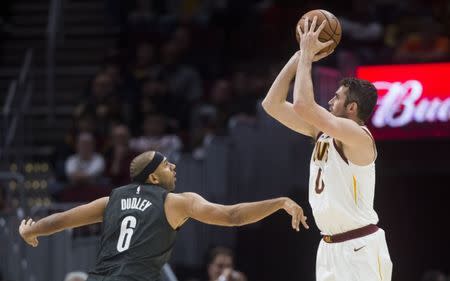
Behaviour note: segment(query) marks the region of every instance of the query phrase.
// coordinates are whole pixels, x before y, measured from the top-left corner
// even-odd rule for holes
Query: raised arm
[[[42,219],[36,222],[31,219],[22,221],[19,229],[19,233],[26,242],[32,246],[36,247],[38,243],[37,237],[42,236],[47,236],[66,229],[97,223],[103,221],[103,214],[110,197],[103,197],[90,203],[73,208],[64,212],[56,213]]]
[[[285,197],[249,203],[243,203],[232,205],[224,205],[212,203],[206,200],[198,194],[189,192],[180,194],[168,194],[165,205],[166,215],[171,225],[175,229],[181,226],[189,217],[204,223],[223,226],[239,226],[253,223],[259,221],[281,209],[283,209],[292,216],[292,228],[299,231],[301,222],[307,229],[306,219],[300,206],[290,199]]]
[[[317,129],[312,125],[300,117],[294,110],[293,104],[287,101],[287,97],[292,79],[294,79],[297,68],[300,52],[300,50],[293,55],[280,72],[274,81],[262,103],[263,109],[272,117],[290,129],[307,136],[315,137],[317,133]],[[331,52],[325,53],[315,56],[313,60],[316,61],[328,56]]]
[[[300,44],[301,51],[297,68],[297,77],[294,86],[294,110],[301,118],[319,130],[341,141],[347,145],[371,144],[371,140],[367,133],[354,121],[346,118],[337,117],[316,103],[314,97],[313,86],[311,76],[312,63],[315,54],[333,42],[331,41],[323,43],[317,39],[326,22],[324,21],[318,29],[314,32],[317,19],[315,16],[310,28],[308,28],[308,20],[305,20],[304,32],[303,34],[298,26],[298,30],[301,39]]]

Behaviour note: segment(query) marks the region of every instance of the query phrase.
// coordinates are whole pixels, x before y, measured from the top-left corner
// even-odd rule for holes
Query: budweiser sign
[[[440,63],[436,64],[402,65],[360,67],[356,70],[358,77],[372,82],[378,90],[379,97],[378,102],[370,121],[369,125],[377,138],[407,138],[411,137],[450,136],[450,63]]]

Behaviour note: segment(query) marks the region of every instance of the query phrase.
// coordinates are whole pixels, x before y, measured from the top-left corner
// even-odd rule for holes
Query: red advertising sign
[[[363,66],[357,68],[357,77],[372,82],[378,90],[378,102],[368,125],[376,138],[381,139],[397,139],[431,137],[450,137],[450,63],[437,63],[431,64],[392,65],[384,66]]]

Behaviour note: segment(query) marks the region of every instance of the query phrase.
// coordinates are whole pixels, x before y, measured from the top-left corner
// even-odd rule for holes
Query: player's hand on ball
[[[320,60],[328,56],[334,52],[334,48],[333,50],[326,52],[322,52],[314,55],[313,60],[313,62],[315,62]]]
[[[312,60],[314,62],[316,62],[328,56],[334,52],[334,49],[326,52],[321,52],[317,54],[315,54]],[[298,62],[298,60],[300,56],[301,52],[301,49],[294,54],[296,65]]]
[[[312,22],[310,27],[308,17],[304,22],[303,33],[301,27],[297,25],[297,31],[299,35],[300,39],[300,50],[305,54],[315,59],[317,54],[323,49],[333,44],[333,39],[326,42],[321,42],[318,38],[320,33],[326,25],[326,21],[323,21],[316,31],[315,30],[317,21],[317,17],[315,16]],[[320,59],[332,53],[330,52],[325,55],[322,54],[317,58]]]
[[[23,219],[19,227],[19,232],[24,241],[30,245],[34,247],[37,247],[39,242],[38,243],[37,236],[32,234],[31,231],[31,226],[35,224],[35,220],[34,222],[31,218],[27,220]]]
[[[292,228],[297,231],[301,230],[300,229],[300,223],[307,229],[309,229],[309,227],[307,223],[306,224],[307,217],[304,215],[303,210],[299,205],[292,200],[288,198],[285,198],[283,209],[292,216]]]

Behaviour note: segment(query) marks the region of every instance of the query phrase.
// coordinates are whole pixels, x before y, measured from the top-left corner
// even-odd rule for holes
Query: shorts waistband
[[[354,239],[366,236],[376,232],[379,229],[377,225],[371,224],[366,226],[356,229],[341,233],[333,235],[323,235],[323,240],[327,243],[338,243],[353,239]]]

